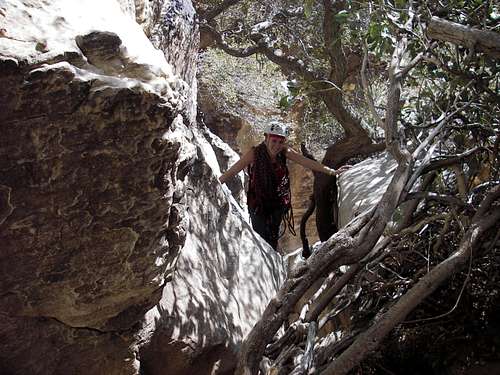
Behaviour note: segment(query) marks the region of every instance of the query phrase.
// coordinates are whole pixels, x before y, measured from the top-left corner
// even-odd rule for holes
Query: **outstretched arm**
[[[247,166],[254,161],[254,152],[253,148],[246,153],[231,167],[224,173],[219,177],[219,181],[223,184],[228,180],[234,176]]]
[[[343,166],[339,169],[335,170],[324,165],[314,160],[305,157],[291,148],[287,148],[286,157],[291,160],[313,171],[319,172],[330,175],[338,175],[351,167],[349,166]]]

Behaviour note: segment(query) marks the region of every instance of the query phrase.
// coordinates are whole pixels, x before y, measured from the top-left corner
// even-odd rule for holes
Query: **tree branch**
[[[494,209],[488,216],[484,215],[490,208],[493,202],[500,194],[500,185],[497,185],[483,201],[471,224],[469,229],[461,240],[458,250],[445,260],[435,267],[418,282],[385,313],[377,319],[369,329],[360,334],[353,344],[331,363],[320,375],[345,375],[371,352],[378,348],[382,341],[393,328],[398,324],[418,305],[444,282],[461,269],[467,262],[471,253],[478,245],[484,233],[500,221],[500,211]]]
[[[426,138],[418,147],[413,154],[414,158],[418,158],[420,153],[427,147],[434,138],[442,129],[451,118],[456,114],[470,106],[472,100],[462,106],[449,113],[445,116],[440,116],[439,122],[435,129],[432,130]],[[456,95],[454,102],[455,106],[461,93]]]
[[[323,24],[323,34],[325,45],[325,50],[328,54],[331,68],[330,78],[336,86],[341,87],[346,77],[346,62],[343,50],[341,35],[341,26],[335,19],[335,17],[340,11],[345,10],[346,5],[345,0],[335,1],[333,5],[331,0],[323,0],[324,11]]]
[[[475,29],[456,23],[438,18],[439,17],[432,17],[428,24],[427,31],[428,38],[444,41],[463,46],[480,51],[495,58],[500,58],[500,34],[496,32]]]
[[[400,136],[398,130],[397,120],[400,112],[400,104],[401,82],[404,77],[399,74],[400,63],[406,49],[407,40],[404,38],[399,40],[394,50],[389,69],[389,86],[387,102],[386,119],[384,128],[385,130],[386,142],[387,148],[392,155],[399,164],[409,157],[407,150],[403,151]]]
[[[237,4],[242,1],[240,0],[224,0],[221,4],[215,7],[204,12],[200,12],[199,14],[201,18],[205,20],[209,23],[223,12],[232,6]]]
[[[477,153],[486,150],[482,147],[476,147],[472,149],[460,154],[443,157],[437,158],[432,161],[426,165],[422,169],[421,174],[424,174],[434,170],[445,168],[453,165],[461,163],[465,161],[469,158],[473,156]]]
[[[247,48],[235,48],[230,46],[224,39],[223,35],[213,27],[207,24],[201,24],[199,29],[211,35],[214,39],[218,48],[219,48],[230,55],[236,57],[248,57],[255,54],[260,53],[266,56],[269,60],[278,65],[283,69],[287,71],[292,71],[300,76],[305,80],[311,82],[320,82],[321,80],[307,67],[303,61],[293,56],[285,55],[281,50],[272,48],[264,35],[257,31],[253,32],[252,37],[256,45],[245,47]],[[270,26],[266,23],[266,28]]]
[[[248,57],[257,53],[261,52],[262,47],[257,45],[251,46],[244,48],[234,48],[229,45],[224,39],[221,33],[219,33],[216,29],[211,26],[204,23],[200,25],[200,30],[209,34],[213,37],[217,45],[217,47],[221,49],[228,54],[235,57]]]
[[[330,283],[322,292],[311,305],[310,309],[306,315],[305,320],[307,322],[315,321],[321,313],[333,299],[352,278],[360,268],[359,263],[354,265],[350,266],[346,273],[337,279],[332,279]]]
[[[405,200],[422,199],[430,201],[435,201],[454,206],[471,208],[473,207],[460,199],[452,196],[439,194],[431,192],[415,192],[413,193],[409,193],[405,198]]]
[[[280,50],[271,48],[269,44],[262,38],[258,41],[262,53],[271,61],[275,63],[286,70],[295,72],[297,74],[307,81],[309,82],[322,81],[318,76],[314,74],[312,70],[307,67],[303,61],[295,57],[286,55]]]
[[[363,51],[364,51],[362,64],[361,75],[361,80],[363,88],[365,99],[368,103],[368,107],[373,117],[376,121],[378,125],[381,129],[384,129],[384,123],[382,119],[375,109],[375,105],[373,99],[372,93],[366,76],[366,71],[368,60],[368,50],[366,40],[363,44]]]

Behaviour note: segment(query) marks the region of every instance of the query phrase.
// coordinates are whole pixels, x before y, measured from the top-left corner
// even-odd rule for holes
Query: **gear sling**
[[[249,182],[247,196],[248,209],[254,230],[258,233],[277,251],[278,239],[282,236],[287,228],[295,236],[291,198],[289,173],[286,163],[286,158],[283,152],[278,154],[276,163],[272,163],[264,143],[262,143],[254,148],[254,163],[248,166]],[[280,229],[282,221],[284,224],[280,232]]]

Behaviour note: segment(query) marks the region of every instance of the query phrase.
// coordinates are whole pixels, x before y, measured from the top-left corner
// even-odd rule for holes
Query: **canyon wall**
[[[137,374],[171,374],[173,367],[158,365],[158,361],[174,362],[184,354],[186,345],[193,349],[182,371],[187,374],[213,372],[222,357],[229,369],[242,338],[282,280],[282,266],[274,254],[253,235],[217,182],[218,165],[204,133],[196,123],[196,59],[198,38],[194,10],[189,1],[136,1],[88,0],[76,2],[6,0],[0,4],[0,227],[0,374]],[[225,326],[192,323],[193,306],[187,298],[182,304],[177,296],[185,292],[187,284],[196,291],[198,317],[224,318]],[[204,356],[207,352],[216,353],[210,368]],[[187,326],[196,326],[197,335],[188,334]],[[225,302],[220,309],[212,306],[217,302]],[[259,269],[259,274],[252,273],[250,265]],[[238,288],[248,280],[248,289]],[[173,344],[167,348],[159,345],[166,342]]]

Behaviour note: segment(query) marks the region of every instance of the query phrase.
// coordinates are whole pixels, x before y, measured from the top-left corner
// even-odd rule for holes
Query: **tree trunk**
[[[369,253],[378,241],[401,198],[413,168],[413,157],[403,146],[397,128],[397,115],[400,109],[400,89],[403,76],[397,73],[402,56],[406,46],[406,40],[401,40],[395,50],[391,64],[385,127],[387,148],[398,164],[391,181],[379,204],[368,214],[357,218],[323,244],[308,260],[305,264],[295,270],[287,279],[274,298],[270,301],[261,318],[254,326],[242,344],[235,375],[256,375],[266,346],[272,339],[298,301],[315,281],[337,266],[356,263]],[[346,145],[352,144],[347,140]]]
[[[430,38],[465,46],[471,49],[482,52],[495,58],[500,58],[500,33],[475,29],[456,23],[441,19],[437,17],[432,17],[428,25],[427,34]]]

